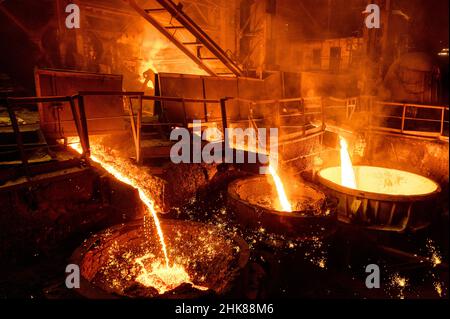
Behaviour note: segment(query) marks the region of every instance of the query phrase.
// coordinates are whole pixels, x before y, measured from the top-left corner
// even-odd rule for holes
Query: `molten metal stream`
[[[114,161],[115,165],[110,164],[105,160],[101,159],[108,156],[99,148],[92,145],[93,152],[97,151],[100,154],[90,156],[91,160],[101,165],[107,171],[116,178],[122,182],[131,186],[138,190],[141,201],[145,204],[154,221],[164,257],[165,263],[163,263],[159,260],[155,260],[151,254],[145,254],[133,261],[140,266],[140,274],[137,276],[136,281],[147,287],[152,287],[156,289],[160,295],[177,287],[183,283],[190,283],[196,288],[202,290],[207,290],[207,287],[194,285],[184,267],[176,264],[170,265],[166,246],[163,233],[161,227],[155,208],[155,204],[146,190],[140,185],[139,180],[143,177],[139,175],[134,176],[129,168],[129,164],[119,158],[114,157],[111,161]],[[71,143],[69,146],[81,154],[82,149],[79,143]],[[152,262],[144,264],[144,260],[153,260]]]
[[[269,165],[269,171],[275,183],[277,192],[278,193],[278,197],[283,211],[288,212],[292,212],[292,208],[285,191],[284,186],[281,180],[281,179],[272,165]]]
[[[117,168],[103,161],[99,157],[92,155],[89,157],[95,162],[101,165],[103,168],[120,181],[133,187],[138,190],[139,195],[141,200],[145,205],[148,209],[152,216],[155,224],[164,256],[165,260],[166,266],[169,267],[169,260],[167,250],[165,243],[164,237],[157,214],[156,213],[154,202],[149,195],[147,195],[145,190],[139,186],[136,180],[130,177],[125,175],[126,166],[122,165],[124,172],[120,172]],[[70,145],[72,148],[81,154],[82,153],[82,149],[79,143],[71,144]]]
[[[353,168],[352,162],[348,150],[348,146],[347,142],[343,137],[339,137],[340,139],[340,150],[341,172],[341,185],[350,188],[355,189],[357,188],[355,174]]]

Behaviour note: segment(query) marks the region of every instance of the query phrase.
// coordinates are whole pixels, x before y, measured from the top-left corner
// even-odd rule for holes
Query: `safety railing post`
[[[141,147],[141,136],[142,120],[143,104],[142,95],[139,95],[138,98],[139,103],[139,107],[137,116],[136,131],[136,160],[138,164],[142,164]]]
[[[188,126],[187,113],[185,100],[183,97],[182,101],[183,117],[183,123],[186,129]]]
[[[12,105],[11,104],[7,102],[6,104],[11,123],[11,125],[13,129],[15,137],[22,163],[24,172],[26,176],[30,177],[28,165],[28,160],[27,156],[25,152],[22,136],[15,113],[15,112]]]
[[[75,127],[81,143],[83,131],[82,133],[82,126],[80,122],[80,118],[76,108],[75,101],[74,99],[79,97],[75,96],[72,96],[69,100],[69,104],[71,109],[72,115],[75,125]],[[67,139],[65,136],[65,143]]]
[[[323,97],[321,97],[320,100],[321,105],[322,121],[322,130],[325,130],[325,120],[326,122],[325,115],[325,109]]]
[[[227,136],[226,132],[228,127],[227,116],[226,103],[228,98],[222,98],[220,99],[221,115],[222,119],[223,133],[225,150],[228,149],[229,145],[228,137]]]
[[[403,105],[403,109],[401,123],[401,133],[403,133],[404,132],[405,122],[406,109],[406,105],[404,103]]]
[[[86,158],[90,156],[90,149],[89,138],[87,122],[85,110],[84,100],[84,96],[80,95],[78,95],[78,106],[80,118],[80,120],[82,128],[82,133],[84,133],[80,136],[80,140],[83,150],[83,154]]]

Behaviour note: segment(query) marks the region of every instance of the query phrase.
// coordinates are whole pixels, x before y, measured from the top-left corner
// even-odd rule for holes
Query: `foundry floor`
[[[317,249],[317,244],[297,243],[294,249],[279,249],[270,242],[273,238],[245,232],[241,234],[251,245],[251,257],[248,267],[248,283],[245,293],[247,299],[261,298],[399,298],[401,293],[389,284],[381,289],[367,289],[365,285],[365,264],[378,263],[386,279],[397,272],[409,279],[409,286],[403,293],[404,298],[439,298],[433,285],[432,278],[437,278],[444,283],[444,293],[448,288],[448,268],[438,268],[395,258],[381,253],[373,246],[363,241],[366,235],[342,224],[334,236],[322,242],[322,246]],[[78,234],[65,242],[57,249],[46,254],[38,253],[29,257],[24,265],[13,267],[9,266],[2,270],[2,279],[0,283],[0,298],[79,298],[76,292],[66,289],[64,283],[64,271],[67,260],[75,249],[91,232]],[[211,223],[235,230],[233,224],[224,213],[224,196],[222,188],[214,197],[199,198],[181,209],[182,213],[173,211],[164,217],[175,217],[183,219],[192,219]],[[404,238],[405,246],[419,249],[429,237],[429,233],[419,237]],[[318,266],[316,257],[325,258],[324,267]],[[436,242],[442,239],[434,228],[433,232]],[[440,247],[448,247],[448,243],[439,242]],[[291,238],[284,238],[283,240],[296,241]]]

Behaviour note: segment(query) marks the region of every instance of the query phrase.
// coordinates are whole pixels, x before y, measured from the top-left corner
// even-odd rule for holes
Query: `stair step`
[[[145,139],[159,139],[161,137],[159,132],[142,132],[141,135],[142,138]]]
[[[39,129],[32,129],[26,130],[21,127],[21,132],[22,140],[24,144],[46,144],[42,137],[42,134]],[[14,132],[12,128],[2,127],[0,130],[0,145],[9,145],[13,144],[16,145],[16,137]]]
[[[141,149],[141,155],[143,159],[153,159],[162,158],[167,159],[165,158],[170,158],[170,154],[171,146],[151,146],[147,147],[143,146]]]
[[[173,29],[185,29],[185,27],[183,26],[165,26],[165,28],[170,30]]]
[[[192,60],[196,63],[210,75],[215,75],[217,71],[223,71],[221,67],[218,70],[218,64],[210,65],[202,62],[211,61],[218,61],[233,74],[239,76],[243,72],[240,68],[213,39],[208,36],[201,27],[194,22],[182,9],[182,5],[177,5],[171,0],[155,0],[162,8],[176,20],[179,25],[165,26],[166,23],[162,23],[149,13],[164,12],[159,10],[153,10],[149,9],[145,10],[141,8],[136,0],[128,0],[128,3],[143,17],[151,24],[155,27],[167,38],[172,42]],[[201,58],[197,56],[187,47],[189,45],[207,49],[215,58]],[[174,36],[176,30],[182,30],[184,36],[187,32],[195,41],[190,42]],[[172,29],[174,32],[170,32]]]
[[[153,8],[149,9],[145,9],[143,10],[147,13],[162,13],[167,12],[167,10],[163,8]]]

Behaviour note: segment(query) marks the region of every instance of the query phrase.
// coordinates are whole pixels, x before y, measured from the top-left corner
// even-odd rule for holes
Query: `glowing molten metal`
[[[414,196],[416,195],[421,196],[431,194],[439,190],[439,186],[433,181],[425,177],[409,172],[389,168],[370,166],[353,166],[348,151],[347,143],[344,138],[340,138],[340,147],[341,167],[330,167],[323,169],[319,172],[319,176],[325,180],[344,187],[356,190],[370,193],[397,196]]]
[[[355,189],[357,188],[356,183],[355,174],[353,168],[352,162],[348,151],[348,146],[347,142],[344,138],[340,137],[340,149],[341,171],[341,185],[350,188]]]
[[[91,147],[91,154],[90,159],[99,164],[107,171],[117,179],[122,182],[129,185],[138,190],[141,201],[143,202],[154,221],[164,257],[164,262],[156,260],[150,265],[144,265],[143,261],[151,257],[147,254],[134,260],[135,263],[140,266],[140,273],[135,280],[147,287],[153,287],[161,294],[173,289],[184,283],[192,283],[189,275],[181,265],[170,265],[167,249],[159,220],[155,208],[155,204],[147,190],[141,186],[142,174],[133,175],[133,169],[130,169],[133,165],[120,158],[112,156],[103,151],[100,145],[93,144]],[[82,149],[79,143],[70,143],[70,147],[77,151],[78,153],[82,154]],[[200,289],[208,289],[203,287],[193,286]],[[147,270],[147,267],[152,270]]]
[[[276,171],[272,165],[269,165],[269,171],[275,183],[276,188],[278,196],[281,206],[282,210],[286,212],[292,212],[292,208],[285,191],[284,186],[279,176]]]

